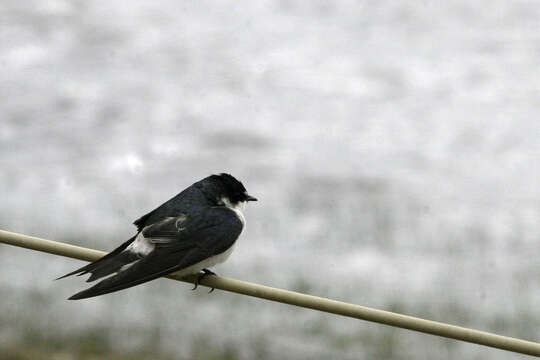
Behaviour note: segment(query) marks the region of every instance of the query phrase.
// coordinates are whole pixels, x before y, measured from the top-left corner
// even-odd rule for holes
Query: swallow
[[[258,199],[248,194],[242,183],[230,174],[223,173],[209,176],[195,183],[155,209],[136,220],[134,224],[137,228],[137,233],[117,248],[96,261],[58,278],[57,280],[73,275],[91,274],[87,282],[105,278],[93,286],[70,297],[70,300],[84,299],[114,292],[147,282],[165,275],[174,274],[180,276],[198,274],[200,279],[205,276],[215,274],[208,268],[226,260],[230,255],[245,225],[243,210],[246,203]]]

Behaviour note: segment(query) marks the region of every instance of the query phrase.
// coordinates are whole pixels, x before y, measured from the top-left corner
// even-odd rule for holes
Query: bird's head
[[[206,195],[216,201],[217,205],[222,205],[230,207],[236,207],[248,201],[257,201],[257,199],[247,193],[247,191],[241,182],[231,175],[224,173],[217,175],[212,175],[202,180],[207,185],[203,188]]]

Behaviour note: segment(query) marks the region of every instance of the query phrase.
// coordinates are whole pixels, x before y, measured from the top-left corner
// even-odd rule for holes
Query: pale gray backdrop
[[[134,233],[133,220],[204,176],[225,171],[237,176],[259,200],[246,209],[247,226],[231,259],[215,269],[221,275],[528,339],[540,341],[540,245],[540,140],[540,4],[527,1],[398,2],[394,1],[218,1],[3,1],[0,7],[0,228],[109,251]],[[93,354],[114,359],[125,355],[169,359],[306,359],[522,359],[519,355],[216,291],[208,295],[203,287],[192,293],[189,285],[162,280],[96,299],[69,303],[65,298],[86,286],[83,277],[53,282],[54,278],[80,266],[82,262],[0,245],[0,345],[17,359]]]

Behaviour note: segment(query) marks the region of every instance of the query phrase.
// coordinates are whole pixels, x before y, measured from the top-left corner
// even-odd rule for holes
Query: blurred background
[[[540,166],[540,66],[540,4],[528,1],[472,1],[430,2],[285,0],[253,2],[175,1],[1,1],[0,8],[0,229],[109,251],[134,234],[132,221],[198,180],[212,173],[231,172],[260,200],[246,208],[247,227],[229,261],[213,269],[220,275],[536,341],[540,340],[540,242]],[[84,264],[78,261],[0,244],[0,345],[3,359],[455,359],[521,359],[525,356],[218,291],[208,295],[205,287],[190,292],[190,284],[159,280],[111,295],[75,302],[65,299],[88,285],[80,278],[51,280]]]

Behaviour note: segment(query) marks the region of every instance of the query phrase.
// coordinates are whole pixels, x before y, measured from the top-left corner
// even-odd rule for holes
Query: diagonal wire
[[[281,289],[256,284],[224,277],[210,276],[201,279],[200,284],[206,286],[250,296],[340,315],[407,329],[439,336],[529,355],[540,356],[540,343],[533,342],[438,322],[366,307]],[[5,231],[0,230],[0,242],[16,246],[86,261],[94,261],[106,254],[105,252]],[[170,279],[194,283],[196,276],[181,278],[173,276],[166,276]]]

